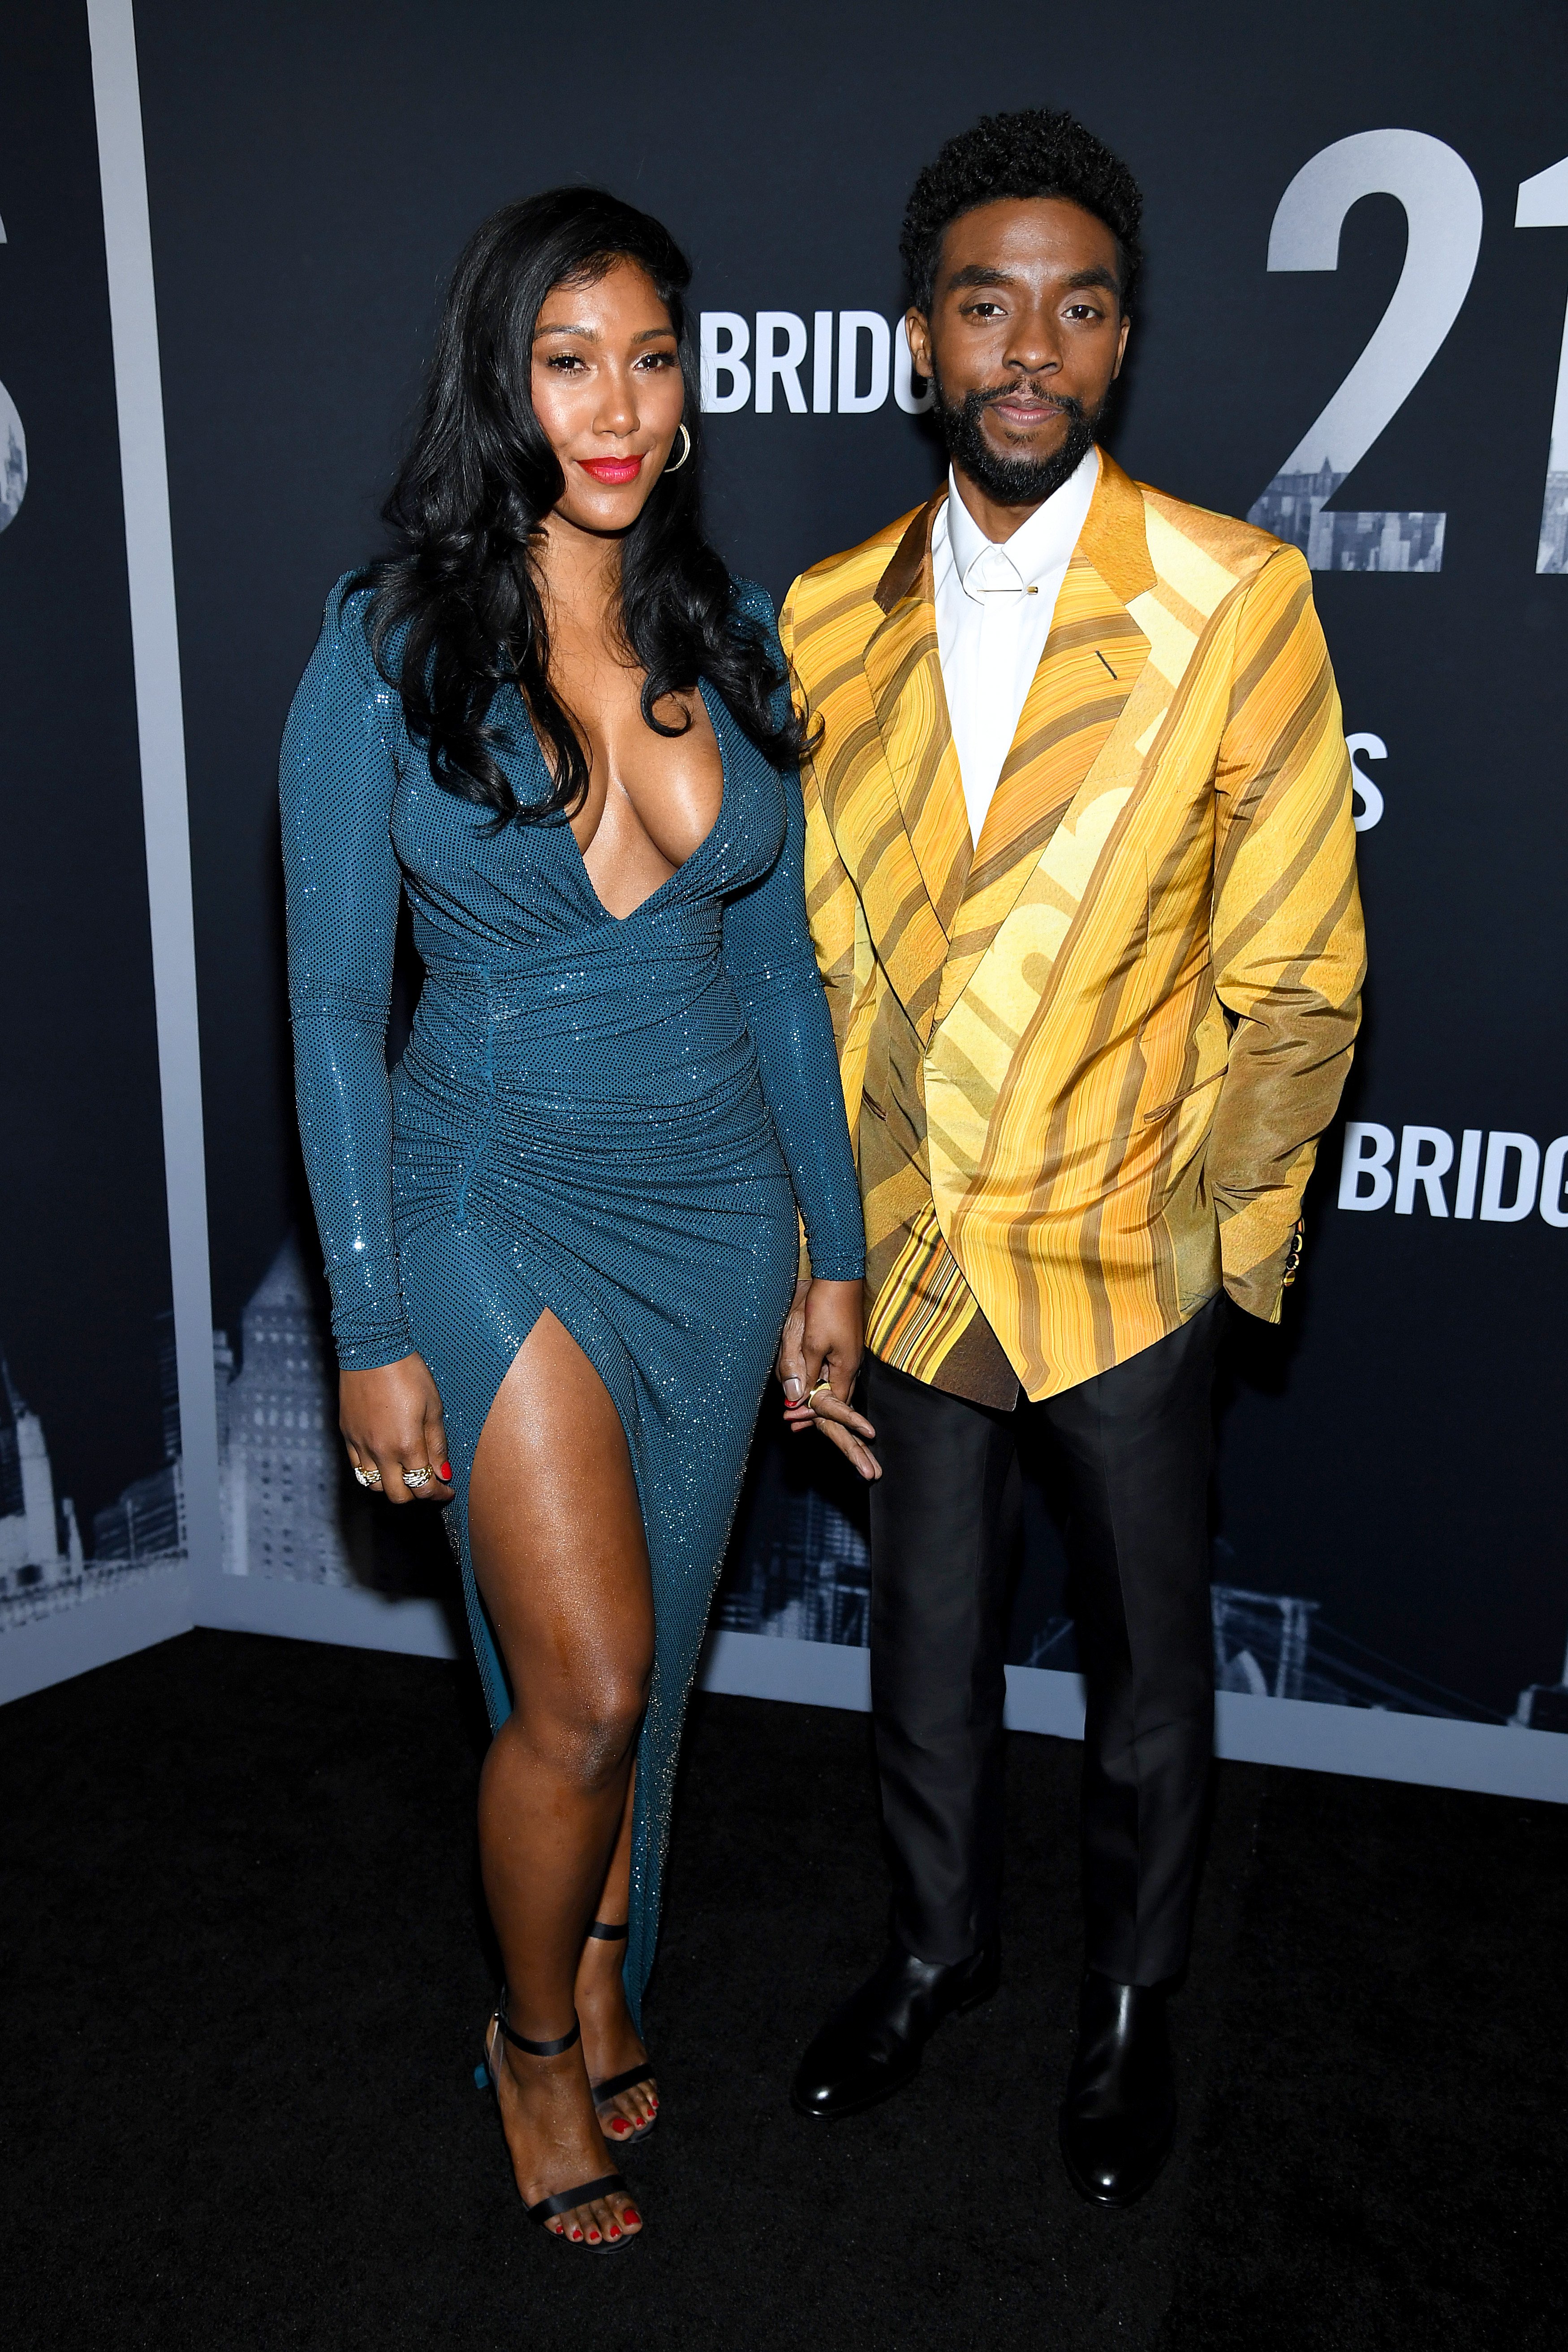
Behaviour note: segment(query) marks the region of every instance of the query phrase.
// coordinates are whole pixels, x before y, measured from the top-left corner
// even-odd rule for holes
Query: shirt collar
[[[1070,477],[1004,543],[989,541],[964,504],[950,467],[949,496],[938,521],[944,525],[950,555],[959,583],[979,603],[989,601],[983,590],[1013,589],[1016,593],[1038,583],[1049,573],[1065,568],[1081,533],[1100,471],[1097,449],[1091,447]],[[971,574],[984,560],[984,572],[971,586]]]

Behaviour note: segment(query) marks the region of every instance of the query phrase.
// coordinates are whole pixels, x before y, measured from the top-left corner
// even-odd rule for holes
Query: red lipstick
[[[607,486],[621,486],[634,481],[639,474],[643,462],[642,456],[632,456],[622,458],[606,458],[579,462],[584,471]]]

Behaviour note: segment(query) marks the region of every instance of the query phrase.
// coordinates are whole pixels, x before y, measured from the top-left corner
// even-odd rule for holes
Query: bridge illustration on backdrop
[[[1218,1580],[1211,1588],[1216,1686],[1249,1695],[1568,1730],[1568,1663],[1562,1685],[1534,1685],[1523,1692],[1511,1718],[1437,1684],[1321,1621],[1318,1602],[1299,1597],[1257,1592]],[[866,1537],[829,1498],[810,1488],[782,1494],[771,1520],[733,1566],[721,1587],[715,1622],[723,1630],[866,1646],[869,1643],[870,1565]],[[1077,1667],[1072,1619],[1057,1613],[1035,1630],[1022,1664],[1061,1671]],[[1228,1570],[1234,1555],[1216,1546],[1216,1570]]]
[[[332,1360],[321,1301],[295,1235],[289,1235],[242,1312],[238,1364],[225,1331],[213,1332],[225,1573],[338,1586],[376,1583],[374,1507],[349,1485],[337,1428]],[[89,1559],[69,1497],[58,1503],[43,1428],[0,1361],[0,1633],[137,1578],[176,1568],[185,1557],[184,1484],[173,1321],[163,1314],[157,1330],[164,1462],[94,1515]],[[1322,1621],[1315,1600],[1249,1591],[1233,1582],[1235,1555],[1217,1544],[1212,1599],[1216,1682],[1221,1690],[1568,1731],[1568,1660],[1561,1683],[1529,1685],[1508,1718],[1398,1663]],[[861,1647],[869,1645],[870,1565],[864,1532],[824,1492],[782,1485],[744,1529],[719,1595],[713,1622],[722,1630]],[[1056,1614],[1033,1632],[1025,1665],[1071,1669],[1076,1664],[1071,1618]]]

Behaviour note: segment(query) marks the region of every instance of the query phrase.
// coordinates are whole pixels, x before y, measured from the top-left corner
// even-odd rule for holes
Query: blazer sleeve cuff
[[[1271,1192],[1226,1216],[1221,1210],[1220,1244],[1222,1275],[1225,1291],[1241,1309],[1268,1323],[1279,1323],[1282,1317],[1283,1290],[1294,1280],[1300,1265],[1303,1241],[1299,1200]]]

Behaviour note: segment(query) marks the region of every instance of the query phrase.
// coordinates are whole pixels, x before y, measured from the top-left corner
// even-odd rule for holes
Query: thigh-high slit
[[[756,1177],[722,1208],[700,1204],[702,1232],[689,1240],[711,1276],[730,1258],[732,1281],[707,1298],[713,1328],[702,1331],[689,1297],[673,1318],[639,1297],[636,1354],[617,1328],[629,1301],[595,1297],[590,1270],[537,1254],[473,1221],[422,1226],[402,1241],[403,1282],[413,1335],[442,1396],[456,1493],[447,1516],[461,1572],[465,1604],[492,1731],[509,1717],[513,1702],[499,1646],[475,1578],[468,1527],[468,1488],[479,1439],[513,1360],[547,1307],[582,1350],[614,1403],[627,1444],[647,1548],[655,1610],[655,1667],[637,1752],[626,1979],[634,2021],[641,2031],[641,1998],[652,1960],[679,1734],[744,1465],[745,1452],[795,1273],[793,1221],[782,1174]],[[750,1216],[745,1195],[761,1186]]]

